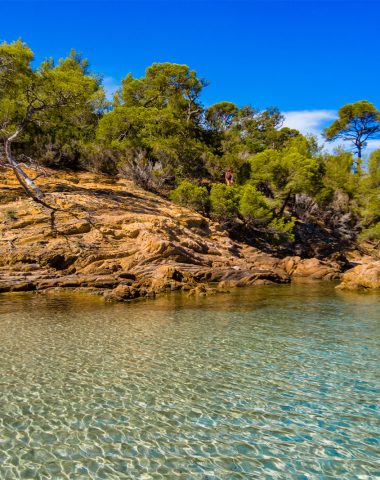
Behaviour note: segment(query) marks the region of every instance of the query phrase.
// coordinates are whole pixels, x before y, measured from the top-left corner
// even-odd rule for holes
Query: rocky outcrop
[[[176,290],[185,291],[189,294],[203,296],[233,287],[297,281],[331,280],[339,277],[343,262],[291,257],[277,258],[241,242],[234,242],[220,225],[192,211],[173,204],[153,194],[143,191],[124,179],[113,179],[88,173],[72,174],[53,172],[51,178],[40,178],[41,187],[47,194],[47,202],[56,206],[55,224],[51,224],[50,211],[26,197],[10,173],[0,173],[0,292],[39,291],[65,288],[101,294],[108,300],[128,300]]]
[[[301,260],[300,257],[291,257],[284,260],[284,265],[285,269],[292,278],[293,283],[308,283],[318,281],[335,280],[340,278],[342,265],[333,261],[328,262],[314,258]]]
[[[342,281],[337,287],[338,289],[347,290],[355,290],[380,289],[380,261],[372,261],[358,265],[351,269],[345,272],[342,276]]]

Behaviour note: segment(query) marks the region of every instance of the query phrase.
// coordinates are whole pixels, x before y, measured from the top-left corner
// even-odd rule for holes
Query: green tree
[[[273,214],[268,204],[264,195],[256,189],[256,187],[250,184],[243,185],[239,205],[239,212],[249,224],[260,224],[265,225],[269,223],[273,216]]]
[[[238,113],[238,107],[234,103],[228,102],[220,102],[213,105],[208,108],[205,113],[205,117],[208,124],[214,129],[219,132],[224,132],[231,128],[232,124]]]
[[[195,72],[185,65],[165,63],[153,65],[147,69],[145,77],[136,80],[130,73],[124,80],[121,90],[116,97],[113,110],[105,115],[99,123],[97,138],[104,145],[116,149],[119,154],[119,163],[124,172],[143,187],[156,190],[159,183],[174,177],[193,178],[202,177],[207,174],[206,165],[212,153],[204,141],[201,123],[202,109],[199,99],[200,91],[207,83],[196,76]]]
[[[38,120],[30,124],[28,129],[30,141],[28,146],[43,163],[55,167],[66,167],[77,168],[82,160],[83,149],[94,140],[98,122],[107,107],[104,91],[101,85],[101,79],[90,72],[87,59],[83,59],[81,55],[72,50],[68,57],[60,59],[56,66],[52,61],[43,62],[39,70],[46,79],[50,76],[61,82],[61,88],[65,85],[71,89],[72,96],[69,102],[70,107],[58,108],[47,108]],[[54,97],[55,93],[53,90],[49,96]]]
[[[358,201],[361,207],[361,211],[360,212],[362,220],[362,225],[368,228],[375,228],[372,226],[376,226],[377,235],[380,230],[378,223],[380,222],[380,149],[379,149],[372,152],[369,158],[368,165],[368,173],[360,178],[361,181],[359,189],[359,196]]]
[[[369,184],[370,188],[380,188],[380,149],[377,149],[371,153],[368,163],[368,176]]]
[[[272,146],[273,138],[274,135],[283,124],[284,118],[277,108],[273,107],[268,108],[262,111],[247,106],[241,108],[238,113],[237,120],[234,125],[235,129],[239,132],[241,140],[247,147],[250,153],[256,153],[264,150],[264,149]]]
[[[195,71],[184,65],[165,62],[167,63],[155,63],[146,69],[145,76],[139,79],[135,79],[130,73],[123,79],[121,91],[116,98],[116,104],[122,104],[127,107],[137,106],[144,107],[154,107],[160,109],[167,109],[171,110],[184,119],[187,124],[193,122],[197,123],[202,112],[202,107],[199,99],[202,89],[208,84],[205,80],[198,77]]]
[[[292,195],[299,193],[305,193],[314,194],[321,188],[322,172],[320,159],[315,154],[315,147],[314,142],[307,139],[303,136],[292,139],[285,148],[279,151],[271,149],[266,150],[253,156],[251,160],[251,179],[252,183],[269,197],[280,201],[280,207],[277,215],[281,217]]]
[[[87,74],[87,63],[80,61],[74,51],[67,60],[62,60],[56,67],[52,61],[46,61],[35,71],[31,66],[33,54],[29,47],[19,40],[10,44],[4,43],[0,45],[0,138],[3,140],[7,165],[13,170],[20,183],[28,195],[39,201],[44,197],[43,193],[35,183],[22,169],[12,148],[15,143],[32,145],[41,131],[65,131],[69,125],[74,125],[82,120],[85,125],[85,115],[90,114],[98,114],[102,108],[104,97],[99,80]]]
[[[331,201],[336,192],[343,192],[349,196],[349,198],[353,198],[358,191],[359,185],[359,177],[353,173],[352,169],[354,164],[354,159],[352,153],[339,148],[332,154],[325,154],[322,156],[323,178],[323,187],[317,196],[318,200],[325,201]]]
[[[219,161],[214,167],[212,174],[215,178],[219,178],[220,171],[229,168],[233,170],[237,179],[243,183],[249,176],[250,167],[248,160],[252,153],[260,152],[270,147],[277,148],[283,145],[294,136],[299,135],[297,131],[289,129],[280,129],[283,121],[283,115],[274,107],[261,111],[248,105],[238,109],[235,104],[228,102],[222,102],[207,108],[205,116],[207,125],[214,134],[212,138],[216,154]]]
[[[379,138],[380,132],[380,113],[373,104],[366,100],[362,100],[352,104],[345,105],[338,110],[338,119],[333,122],[329,127],[324,130],[324,136],[329,142],[340,138],[353,144],[358,157],[357,168],[360,168],[360,160],[362,157],[362,149],[366,146],[369,139]]]
[[[219,220],[231,220],[238,214],[240,195],[240,188],[228,186],[224,184],[217,183],[212,185],[210,193],[210,199],[211,215],[215,218]]]
[[[283,148],[294,138],[303,136],[298,130],[289,128],[288,127],[284,127],[279,129],[274,128],[269,130],[266,134],[266,142],[269,148],[276,149],[274,150],[279,150]]]

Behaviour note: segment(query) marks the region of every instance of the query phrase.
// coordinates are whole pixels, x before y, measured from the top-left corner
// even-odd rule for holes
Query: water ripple
[[[371,479],[380,478],[378,459],[380,431],[378,399],[380,394],[379,369],[379,296],[337,293],[331,286],[314,286],[257,287],[210,299],[187,299],[180,295],[129,305],[104,305],[96,300],[78,296],[4,296],[0,298],[1,378],[0,405],[0,479],[202,479]]]

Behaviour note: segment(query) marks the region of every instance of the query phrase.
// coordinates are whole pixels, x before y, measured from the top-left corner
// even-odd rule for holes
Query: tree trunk
[[[11,146],[12,141],[17,137],[21,130],[20,128],[10,137],[5,141],[5,152],[7,160],[15,175],[17,179],[28,196],[32,198],[36,202],[50,210],[50,224],[52,233],[56,236],[55,214],[58,209],[46,203],[44,194],[38,186],[34,182],[22,169],[12,155]]]
[[[14,158],[11,149],[11,144],[14,140],[19,134],[21,130],[19,128],[13,135],[5,140],[5,152],[7,160],[15,175],[21,185],[27,194],[35,200],[41,202],[44,196],[43,192],[40,189],[26,173],[22,169]]]
[[[363,146],[361,142],[359,142],[356,144],[357,148],[357,160],[355,164],[355,169],[354,173],[359,174],[361,173],[362,154],[362,150]]]
[[[278,217],[281,217],[283,214],[286,207],[288,203],[292,192],[290,191],[289,191],[286,196],[281,207],[279,212]]]

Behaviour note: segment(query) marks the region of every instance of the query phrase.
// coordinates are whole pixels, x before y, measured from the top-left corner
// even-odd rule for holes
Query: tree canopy
[[[361,160],[363,148],[367,145],[367,140],[380,137],[380,113],[373,104],[366,100],[362,100],[355,103],[345,105],[338,110],[338,119],[333,122],[324,132],[325,138],[330,141],[340,138],[353,144],[355,152]]]
[[[71,51],[67,59],[61,59],[57,65],[51,60],[46,60],[36,69],[32,69],[33,52],[19,39],[12,44],[4,43],[0,45],[0,137],[4,142],[7,161],[28,193],[38,198],[42,198],[42,193],[20,167],[12,151],[12,145],[16,144],[16,149],[25,156],[38,155],[40,159],[61,159],[71,155],[75,155],[78,142],[90,137],[94,132],[93,126],[97,118],[104,111],[105,97],[99,79],[88,73],[88,61],[82,59],[75,51]]]

